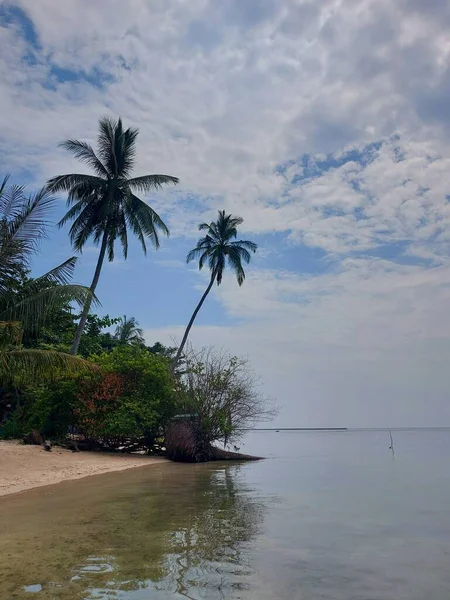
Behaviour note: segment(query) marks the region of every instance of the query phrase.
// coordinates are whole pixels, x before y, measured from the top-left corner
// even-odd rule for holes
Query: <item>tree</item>
[[[79,371],[87,366],[86,362],[71,356],[66,353],[24,348],[22,342],[24,334],[35,331],[47,320],[55,308],[63,306],[73,301],[83,304],[92,300],[92,294],[86,287],[69,284],[77,258],[71,258],[37,279],[29,279],[27,275],[31,259],[46,231],[47,224],[46,217],[54,199],[45,188],[30,197],[25,196],[24,186],[7,186],[8,175],[0,186],[0,386],[25,380],[32,381],[49,377],[62,370]]]
[[[123,317],[119,318],[119,323],[116,328],[115,333],[115,337],[120,343],[127,344],[144,344],[143,331],[139,326],[139,324],[134,317],[127,318],[125,314]]]
[[[119,318],[112,318],[107,315],[100,317],[97,315],[88,313],[87,317],[85,329],[81,337],[78,353],[84,357],[88,357],[94,354],[99,354],[111,351],[119,345],[119,341],[108,331],[102,331],[106,328],[109,328],[119,322]]]
[[[177,347],[168,347],[164,345],[160,342],[156,342],[151,346],[147,346],[148,351],[154,354],[159,354],[167,358],[173,359],[173,358],[177,351]]]
[[[272,402],[260,393],[258,380],[246,359],[230,355],[212,348],[205,348],[198,353],[190,349],[186,352],[184,372],[178,381],[179,419],[171,425],[170,429],[166,434],[166,446],[169,456],[177,460],[193,460],[197,461],[210,460],[218,456],[218,450],[211,445],[215,442],[222,441],[225,445],[230,442],[235,442],[250,428],[259,422],[273,418],[277,412]]]
[[[94,171],[94,175],[73,173],[54,177],[48,181],[47,186],[51,192],[68,192],[67,204],[71,207],[60,222],[59,227],[71,221],[70,238],[75,250],[81,252],[86,242],[92,237],[96,245],[100,244],[100,250],[96,267],[90,287],[91,292],[95,293],[106,253],[109,261],[113,261],[115,242],[120,241],[125,260],[127,258],[129,229],[139,240],[146,254],[146,238],[158,249],[159,245],[158,232],[169,236],[169,230],[157,213],[134,193],[159,189],[165,184],[178,184],[178,178],[172,176],[157,174],[130,178],[135,163],[136,141],[139,130],[130,128],[124,130],[121,119],[115,120],[103,116],[99,122],[98,149],[97,155],[91,146],[84,142],[72,139],[63,142],[61,146],[90,167]],[[86,301],[71,349],[72,354],[76,355],[91,303]]]
[[[193,313],[185,332],[174,361],[174,367],[178,364],[184,348],[191,328],[199,311],[202,306],[214,283],[216,280],[218,286],[222,283],[223,273],[227,264],[235,272],[239,287],[243,284],[245,277],[242,261],[248,264],[251,258],[250,252],[256,253],[257,246],[254,242],[246,240],[236,240],[237,234],[237,227],[243,223],[243,218],[227,214],[222,209],[219,213],[217,220],[209,224],[203,223],[199,226],[199,230],[206,230],[206,235],[199,240],[195,248],[187,254],[187,263],[199,257],[199,269],[201,270],[207,261],[210,272],[210,281],[196,308]]]

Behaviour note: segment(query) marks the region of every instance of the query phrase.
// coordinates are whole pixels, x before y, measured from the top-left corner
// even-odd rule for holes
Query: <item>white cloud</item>
[[[449,347],[448,342],[450,204],[447,200],[449,166],[450,8],[444,3],[415,0],[361,0],[357,2],[333,0],[264,0],[259,2],[198,0],[54,1],[17,0],[3,5],[20,7],[32,21],[38,44],[26,44],[19,22],[0,25],[0,110],[3,118],[0,154],[4,168],[41,183],[51,175],[81,168],[56,146],[61,139],[75,136],[95,143],[97,118],[104,113],[122,116],[127,125],[140,126],[137,172],[164,172],[181,177],[181,188],[150,199],[170,224],[174,236],[197,236],[196,223],[211,218],[219,206],[245,217],[243,236],[278,232],[276,246],[262,240],[265,261],[282,265],[283,253],[298,251],[298,268],[250,270],[245,285],[239,290],[231,278],[215,293],[236,325],[230,328],[196,327],[193,336],[200,342],[220,339],[222,345],[251,354],[271,391],[286,405],[287,420],[301,413],[310,424],[334,424],[344,415],[353,424],[408,424],[408,414],[416,423],[437,424],[450,415],[447,405]],[[320,275],[302,275],[303,245],[325,252],[329,271]],[[179,335],[181,328],[153,331],[150,337]],[[171,254],[164,266],[177,267]],[[311,156],[307,164],[300,159],[305,152]]]
[[[277,423],[287,425],[294,422],[306,426],[367,426],[440,425],[450,417],[450,406],[447,401],[450,378],[448,367],[450,360],[450,325],[447,316],[450,303],[450,265],[433,269],[396,265],[388,261],[369,259],[345,260],[337,272],[306,278],[291,272],[254,271],[240,290],[230,276],[214,293],[229,314],[239,319],[240,324],[232,327],[197,325],[192,331],[193,344],[226,347],[232,352],[249,356],[257,371],[262,375],[267,393],[277,397],[283,409]],[[183,326],[147,330],[146,335],[149,342],[159,339],[168,343],[181,339]]]

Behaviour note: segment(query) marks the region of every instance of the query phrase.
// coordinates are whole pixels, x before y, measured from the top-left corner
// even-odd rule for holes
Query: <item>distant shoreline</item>
[[[328,431],[332,432],[334,431],[353,432],[362,431],[360,432],[383,431],[450,431],[450,426],[423,426],[421,427],[374,427],[372,428],[368,427],[364,428],[352,427],[349,428],[345,427],[309,428],[291,427],[256,428],[248,429],[248,431],[273,431],[277,432],[282,431]]]
[[[348,431],[348,428],[339,427],[327,428],[290,428],[281,427],[277,428],[254,428],[249,431]]]

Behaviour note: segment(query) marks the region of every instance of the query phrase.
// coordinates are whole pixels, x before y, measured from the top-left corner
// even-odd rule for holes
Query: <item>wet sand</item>
[[[86,452],[74,453],[69,450],[55,447],[51,452],[47,452],[40,446],[23,445],[13,441],[0,441],[0,496],[11,494],[34,488],[103,473],[114,472],[132,468],[148,466],[167,462],[164,458],[135,455],[122,455],[102,453]]]

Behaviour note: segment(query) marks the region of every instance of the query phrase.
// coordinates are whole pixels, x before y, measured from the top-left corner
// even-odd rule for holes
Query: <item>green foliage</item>
[[[76,431],[88,440],[101,443],[107,446],[116,447],[130,440],[141,439],[150,448],[167,421],[177,412],[168,359],[151,353],[147,349],[128,345],[123,345],[90,358],[102,370],[82,376],[77,375],[57,382],[29,390],[20,422],[21,431],[37,429],[49,438],[63,438],[69,430]]]
[[[217,220],[210,223],[203,223],[199,225],[199,231],[206,231],[206,235],[199,240],[195,248],[187,254],[187,263],[197,258],[199,259],[199,269],[201,270],[207,261],[212,276],[217,280],[217,286],[221,284],[226,263],[235,272],[239,286],[245,281],[245,273],[242,266],[243,261],[249,264],[251,257],[250,252],[256,253],[257,244],[248,240],[236,240],[237,234],[237,227],[243,223],[243,219],[226,213],[223,209],[219,214]]]
[[[84,305],[87,299],[92,299],[92,294],[87,288],[69,283],[77,260],[74,256],[35,280],[28,277],[28,268],[40,241],[45,235],[47,223],[46,218],[55,199],[44,189],[29,197],[25,195],[23,186],[7,186],[7,177],[0,186],[0,385],[22,385],[24,381],[36,381],[52,378],[62,370],[71,371],[83,370],[89,366],[85,361],[74,358],[62,352],[56,352],[49,349],[38,350],[24,346],[42,326],[49,321],[55,312],[74,301]]]
[[[139,327],[139,323],[137,321],[134,317],[128,317],[125,315],[119,319],[119,323],[116,329],[114,337],[121,343],[130,344],[138,344],[142,345],[144,342],[143,334],[143,330]]]
[[[119,322],[119,318],[112,318],[108,315],[101,317],[94,314],[87,314],[86,325],[84,332],[81,337],[78,353],[82,356],[87,357],[111,350],[120,343],[110,332],[104,332],[103,330],[112,326]],[[75,332],[76,326],[73,327]]]
[[[124,377],[126,383],[122,398],[131,401],[129,405],[130,410],[134,410],[136,406],[135,401],[141,403],[142,416],[136,420],[142,419],[142,423],[146,423],[145,427],[153,427],[152,419],[156,427],[166,422],[175,412],[175,400],[173,392],[173,383],[170,371],[170,362],[162,356],[150,353],[147,349],[134,346],[123,345],[115,348],[112,352],[91,357],[102,370],[108,373],[117,373]]]
[[[82,379],[78,376],[74,377],[27,390],[27,399],[24,405],[22,420],[22,429],[27,431],[38,430],[45,437],[53,439],[63,439],[69,430],[75,424],[76,393]]]
[[[75,313],[68,307],[63,307],[58,310],[53,311],[51,319],[38,331],[24,337],[23,342],[24,346],[52,350],[68,352],[76,330],[76,323],[80,315]],[[79,350],[79,354],[86,358],[94,354],[99,354],[113,349],[120,342],[109,332],[103,330],[112,326],[119,322],[119,318],[112,318],[107,315],[101,317],[90,313],[87,317],[87,325],[81,339]]]
[[[7,419],[0,427],[0,439],[8,440],[9,439],[18,439],[24,436],[25,432],[22,421],[18,416],[14,414],[11,418]]]
[[[161,188],[164,184],[178,184],[178,178],[159,174],[130,178],[135,162],[137,129],[123,129],[122,121],[103,117],[99,122],[98,150],[97,155],[89,144],[76,140],[67,140],[60,145],[75,157],[92,169],[95,175],[71,174],[54,177],[48,183],[48,189],[54,192],[67,192],[70,209],[60,222],[61,225],[73,220],[70,232],[70,238],[76,250],[81,250],[88,239],[92,236],[97,244],[106,233],[108,257],[111,262],[114,257],[114,243],[119,239],[126,259],[128,247],[127,233],[129,227],[140,241],[145,253],[147,237],[156,247],[159,243],[158,231],[168,235],[168,229],[159,216],[150,206],[136,196],[135,193],[146,192]]]
[[[177,347],[170,347],[166,346],[159,342],[157,342],[151,346],[147,347],[148,351],[154,354],[156,354],[172,359],[177,351]]]

